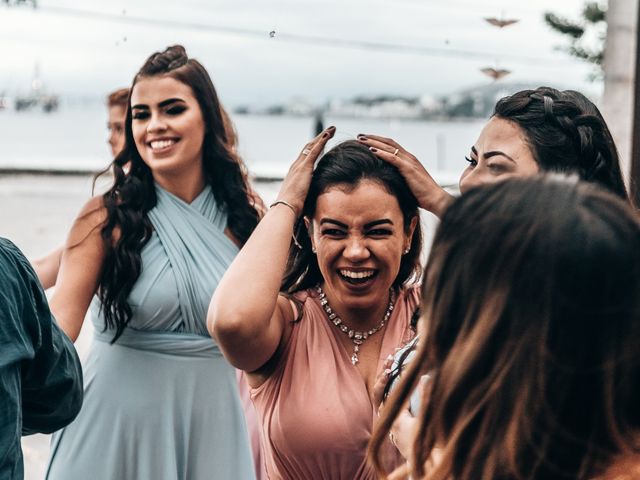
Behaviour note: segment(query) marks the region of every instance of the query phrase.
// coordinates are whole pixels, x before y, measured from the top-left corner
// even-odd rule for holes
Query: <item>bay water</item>
[[[59,110],[48,114],[38,110],[22,112],[6,109],[0,111],[0,170],[73,170],[88,171],[101,169],[110,162],[109,148],[106,142],[106,108],[98,102],[83,104],[62,104]],[[365,118],[328,117],[324,119],[324,126],[335,125],[338,131],[329,146],[341,141],[355,138],[359,133],[380,135],[393,138],[419,158],[433,175],[443,184],[455,184],[466,164],[464,156],[469,154],[470,147],[475,141],[485,120],[446,122]],[[253,176],[281,179],[306,142],[313,137],[314,118],[308,117],[256,115],[231,115],[239,136],[239,151]]]

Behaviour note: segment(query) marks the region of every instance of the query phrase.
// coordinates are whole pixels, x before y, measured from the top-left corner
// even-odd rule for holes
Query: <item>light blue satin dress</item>
[[[224,233],[228,217],[217,206],[209,186],[189,205],[156,185],[158,203],[148,214],[154,228],[153,236],[141,252],[143,269],[128,299],[134,312],[131,321],[120,338],[112,345],[113,330],[103,332],[104,322],[95,298],[92,307],[96,334],[85,367],[85,400],[80,414],[72,424],[54,435],[47,479],[52,480],[168,480],[255,479],[253,462],[234,370],[225,360],[206,330],[206,314],[212,293],[238,250]]]

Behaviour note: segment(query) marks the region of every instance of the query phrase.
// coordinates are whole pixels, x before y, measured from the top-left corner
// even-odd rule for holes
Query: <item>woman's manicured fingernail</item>
[[[374,153],[376,153],[378,150],[377,149],[373,147],[369,147],[369,150]]]
[[[328,135],[331,134],[327,131],[325,131],[322,136],[322,138],[326,138],[330,136]]]
[[[336,129],[336,127],[335,126],[331,126],[326,129],[329,131],[335,131]]]
[[[366,135],[360,134],[357,136],[358,140],[360,140],[365,141],[369,139],[365,136]]]

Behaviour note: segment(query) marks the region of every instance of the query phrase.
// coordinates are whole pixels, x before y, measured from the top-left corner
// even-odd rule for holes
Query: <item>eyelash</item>
[[[320,232],[324,235],[333,236],[341,236],[345,234],[342,230],[334,229],[325,229]]]
[[[186,109],[186,107],[182,106],[176,106],[167,110],[166,113],[170,115],[178,115],[185,111]]]
[[[477,160],[475,160],[471,158],[465,156],[465,160],[471,165],[469,166],[473,166],[473,167],[477,166]]]
[[[367,235],[374,236],[388,236],[392,235],[392,231],[387,229],[375,229],[367,232],[366,231]],[[338,236],[344,236],[345,232],[341,230],[335,229],[326,229],[321,232],[324,235],[337,237]]]
[[[368,235],[377,236],[388,236],[392,234],[393,233],[389,230],[385,229],[375,229],[373,230],[367,231]]]
[[[181,106],[175,106],[167,109],[165,113],[171,116],[175,116],[179,115],[185,111],[187,107]],[[140,120],[148,118],[150,116],[149,112],[144,111],[140,112],[134,112],[131,118]]]

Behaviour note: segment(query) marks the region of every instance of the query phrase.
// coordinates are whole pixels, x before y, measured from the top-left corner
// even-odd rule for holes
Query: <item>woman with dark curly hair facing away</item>
[[[54,436],[47,479],[113,479],[254,479],[253,465],[233,367],[226,362],[206,331],[207,306],[217,283],[260,219],[240,158],[230,149],[219,100],[209,76],[201,64],[187,57],[184,47],[174,46],[150,56],[133,80],[125,127],[125,147],[113,161],[114,184],[104,195],[91,199],[75,221],[64,249],[56,290],[50,304],[59,324],[74,341],[91,302],[96,334],[85,368],[86,385],[84,406],[76,421]]]
[[[390,477],[394,479],[455,480],[632,480],[640,478],[640,415],[637,404],[640,393],[640,221],[625,200],[592,185],[554,175],[539,178],[515,179],[474,189],[455,201],[443,216],[424,275],[419,348],[388,400],[372,440],[371,455],[381,478],[387,478],[381,460],[389,429],[425,373],[430,377],[423,385],[407,466]]]

